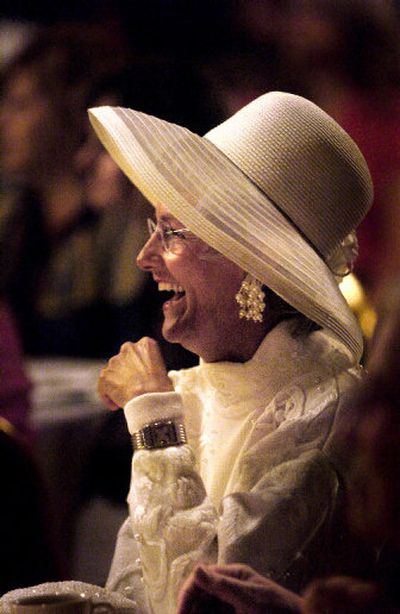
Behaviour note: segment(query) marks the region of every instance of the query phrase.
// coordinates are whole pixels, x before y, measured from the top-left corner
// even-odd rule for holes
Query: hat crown
[[[313,103],[296,95],[279,92],[269,92],[253,101],[224,122],[207,133],[205,137],[221,150],[291,221],[320,254],[327,257],[360,222],[365,216],[372,202],[372,183],[367,165],[359,149],[345,131],[327,114]]]

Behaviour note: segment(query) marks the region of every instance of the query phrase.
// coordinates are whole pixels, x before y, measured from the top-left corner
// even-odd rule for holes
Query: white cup
[[[45,594],[19,598],[10,604],[10,614],[109,614],[113,614],[118,611],[112,605],[101,602],[94,603],[89,599],[76,594]]]

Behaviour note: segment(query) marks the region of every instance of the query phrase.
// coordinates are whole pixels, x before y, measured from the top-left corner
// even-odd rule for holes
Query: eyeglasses
[[[165,251],[173,253],[182,241],[184,241],[194,237],[189,237],[184,233],[190,233],[189,228],[182,228],[174,229],[164,226],[161,222],[155,223],[151,218],[147,218],[147,223],[150,239],[155,234],[158,241],[160,241],[162,246]]]

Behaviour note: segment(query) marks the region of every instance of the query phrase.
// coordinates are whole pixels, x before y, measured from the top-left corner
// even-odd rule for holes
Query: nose
[[[155,233],[153,233],[146,242],[137,256],[136,261],[139,268],[145,271],[150,271],[160,267],[163,261],[162,258],[162,253],[163,249],[161,243],[157,237]]]

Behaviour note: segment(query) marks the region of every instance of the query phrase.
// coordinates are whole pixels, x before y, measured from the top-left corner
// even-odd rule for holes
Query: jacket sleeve
[[[196,467],[195,459],[189,444],[157,450],[143,450],[135,452],[132,464],[132,480],[128,499],[131,532],[138,550],[148,611],[158,614],[175,611],[177,595],[183,581],[197,562],[241,562],[249,564],[260,572],[291,587],[297,587],[305,573],[303,567],[310,567],[310,557],[305,555],[330,525],[339,487],[336,473],[322,452],[314,447],[314,442],[303,442],[288,454],[266,462],[263,470],[262,456],[268,453],[268,434],[249,446],[244,458],[260,454],[257,471],[251,478],[253,484],[246,488],[238,479],[237,489],[223,499],[221,510],[217,511],[208,498]],[[180,396],[177,392],[145,395],[129,403],[125,409],[130,433],[134,432],[146,423],[159,419],[182,418],[183,411]],[[124,565],[130,566],[127,558]]]
[[[159,614],[171,613],[175,611],[178,592],[184,580],[199,560],[217,561],[215,542],[218,519],[217,512],[208,500],[202,481],[195,468],[195,459],[190,446],[185,444],[162,449],[136,451],[133,456],[131,485],[128,500],[130,516],[129,526],[121,530],[107,587],[113,590],[125,590],[136,583],[139,566],[144,590],[143,611]],[[175,418],[183,419],[183,409],[180,394],[171,392],[146,394],[128,403],[125,410],[129,430],[131,434],[146,424],[157,420]]]
[[[223,499],[223,508],[218,529],[219,551],[219,563],[237,562],[249,564],[261,574],[294,591],[300,591],[314,575],[322,573],[329,568],[331,532],[337,516],[341,497],[341,488],[336,474],[323,454],[317,450],[300,453],[297,458],[292,458],[266,471],[265,475],[247,492],[235,492]],[[343,539],[338,533],[337,540]]]

